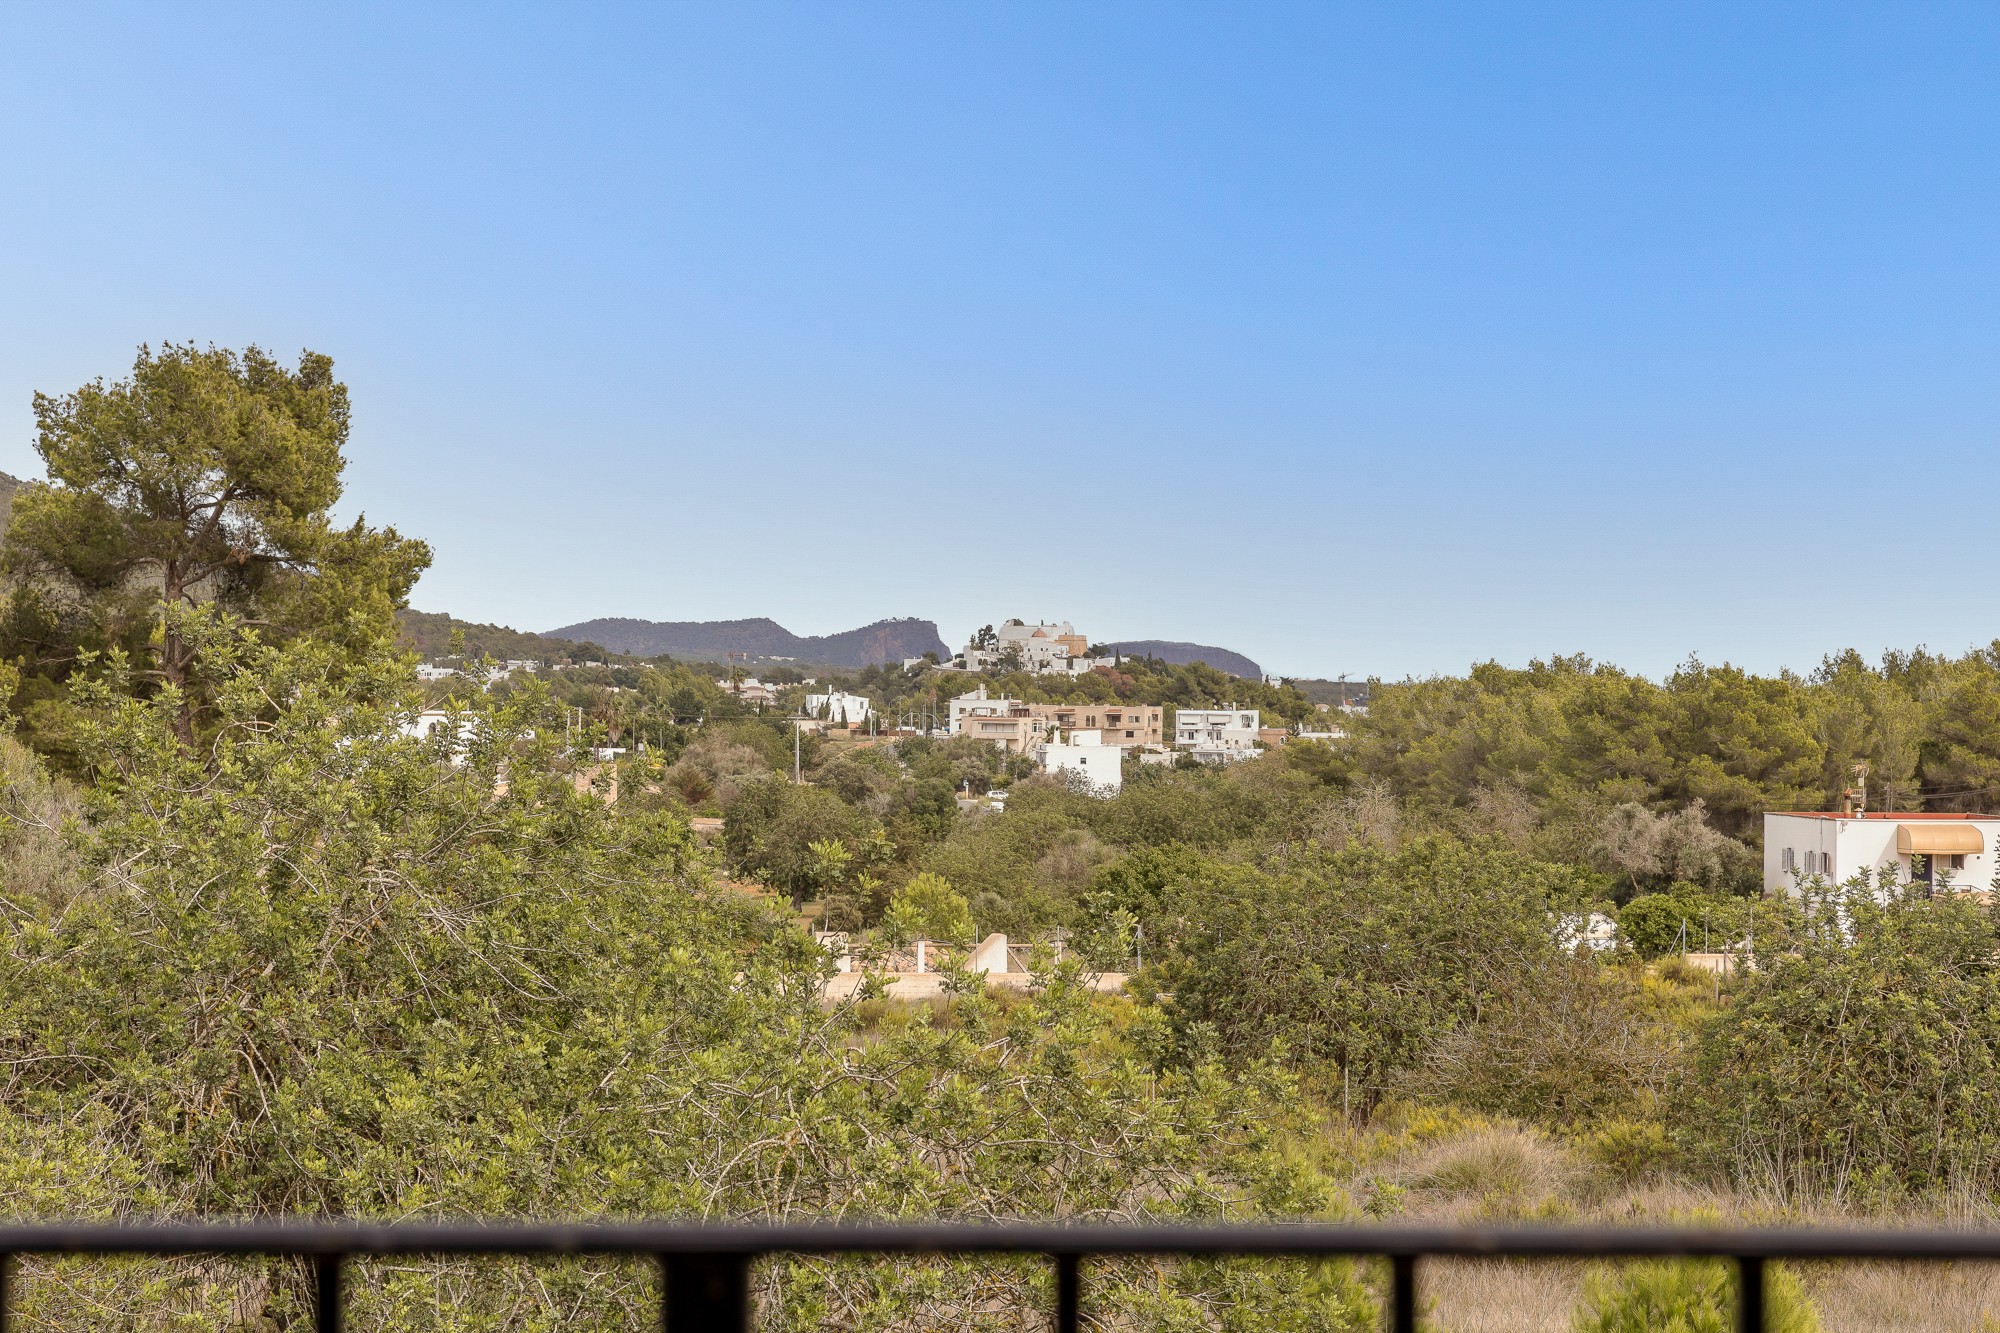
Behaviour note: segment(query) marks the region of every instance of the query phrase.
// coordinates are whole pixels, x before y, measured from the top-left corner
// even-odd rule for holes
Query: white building
[[[755,676],[739,680],[719,679],[715,682],[718,686],[744,703],[759,706],[769,705],[776,702],[776,687],[760,681]]]
[[[441,734],[449,739],[452,735],[452,712],[440,709],[426,709],[405,717],[397,725],[398,734],[406,738],[426,741]],[[466,752],[480,736],[484,723],[479,717],[460,714],[451,750],[450,763],[455,767],[463,763]]]
[[[489,668],[483,659],[469,661],[464,666],[447,666],[439,664],[419,664],[415,669],[417,680],[425,682],[433,682],[464,675],[490,683],[506,679],[517,673],[532,674],[538,670],[537,662],[516,659],[492,663]]]
[[[950,714],[949,733],[953,735],[965,734],[965,719],[973,716],[998,717],[1010,716],[1014,709],[1026,707],[1020,701],[988,695],[985,685],[981,685],[973,691],[957,696],[949,701]]]
[[[1567,951],[1572,951],[1580,945],[1586,946],[1594,952],[1608,952],[1617,948],[1619,940],[1616,918],[1600,912],[1565,914],[1557,919],[1555,935],[1558,946]]]
[[[858,726],[866,723],[873,712],[873,702],[866,697],[838,691],[808,695],[805,699],[805,711],[808,716],[836,725]]]
[[[1039,752],[1042,771],[1051,775],[1078,774],[1094,796],[1113,797],[1122,789],[1123,747],[1104,744],[1101,731],[1081,731],[1065,732],[1061,740],[1044,744]]]
[[[1896,879],[1934,885],[1947,879],[1958,888],[1985,891],[1992,886],[2000,837],[2000,817],[1890,812],[1861,814],[1787,812],[1764,815],[1764,886],[1767,893],[1794,892],[1799,884],[1814,877],[1830,885],[1839,884],[1863,870],[1891,873]]]
[[[452,714],[443,709],[426,709],[399,723],[398,729],[401,735],[414,739],[426,739],[439,730],[449,731]]]
[[[1106,660],[1087,656],[1088,641],[1067,622],[1030,624],[1014,618],[997,627],[995,645],[983,648],[971,641],[954,659],[952,665],[963,670],[978,671],[1018,664],[1018,668],[1036,674],[1084,674]]]
[[[1254,757],[1257,753],[1260,712],[1255,709],[1242,709],[1232,707],[1217,709],[1177,708],[1174,729],[1173,744],[1175,748],[1192,753],[1196,759],[1205,762],[1227,762]]]

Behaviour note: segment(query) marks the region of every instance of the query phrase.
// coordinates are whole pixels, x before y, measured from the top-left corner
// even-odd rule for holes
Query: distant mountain
[[[1221,648],[1184,642],[1144,640],[1140,641],[1127,641],[1098,645],[1101,650],[1127,656],[1141,656],[1157,658],[1170,664],[1181,665],[1199,662],[1231,675],[1243,678],[1261,679],[1264,673],[1256,662],[1240,654]]]
[[[932,621],[912,618],[885,620],[854,630],[827,636],[797,636],[768,618],[712,622],[655,622],[626,618],[600,618],[548,631],[549,637],[598,643],[616,652],[646,657],[666,654],[685,659],[721,662],[734,652],[755,659],[785,658],[811,664],[856,668],[901,660],[931,652],[947,662],[951,656]]]

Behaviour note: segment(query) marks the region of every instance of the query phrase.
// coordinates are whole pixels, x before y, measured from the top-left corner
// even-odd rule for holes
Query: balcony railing
[[[312,1260],[316,1330],[335,1333],[342,1328],[344,1264],[353,1257],[429,1255],[651,1257],[662,1267],[662,1326],[677,1333],[746,1333],[751,1324],[750,1267],[760,1257],[781,1254],[1028,1254],[1048,1257],[1055,1272],[1054,1331],[1077,1333],[1088,1310],[1085,1260],[1095,1256],[1183,1256],[1312,1259],[1344,1256],[1386,1258],[1390,1265],[1388,1330],[1413,1333],[1417,1325],[1419,1261],[1427,1257],[1468,1259],[1709,1258],[1734,1261],[1738,1272],[1738,1327],[1744,1333],[1764,1330],[1765,1265],[1776,1260],[2000,1261],[2000,1232],[1875,1230],[1362,1227],[1326,1225],[800,1224],[795,1225],[368,1223],[276,1221],[216,1224],[44,1224],[0,1226],[0,1331],[6,1327],[6,1278],[17,1255],[260,1255]]]

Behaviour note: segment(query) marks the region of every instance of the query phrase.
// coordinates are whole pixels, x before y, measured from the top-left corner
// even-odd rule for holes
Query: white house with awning
[[[1794,892],[1801,883],[1814,878],[1837,885],[1865,869],[1876,872],[1893,871],[1897,879],[1933,885],[1948,879],[1959,890],[1987,890],[1992,888],[2000,839],[2000,817],[1964,814],[1873,812],[1863,814],[1788,812],[1764,815],[1764,886],[1767,893]]]

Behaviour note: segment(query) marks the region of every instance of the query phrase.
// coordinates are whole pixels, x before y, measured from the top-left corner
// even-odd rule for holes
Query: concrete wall
[[[1095,795],[1108,796],[1116,795],[1122,789],[1122,762],[1124,750],[1117,746],[1050,743],[1042,749],[1042,765],[1044,772],[1054,775],[1079,773]]]

